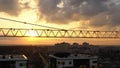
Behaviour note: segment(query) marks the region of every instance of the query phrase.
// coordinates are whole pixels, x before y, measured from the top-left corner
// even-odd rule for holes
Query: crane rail
[[[96,31],[82,30],[61,30],[63,29],[59,30],[47,29],[29,29],[15,28],[0,28],[0,37],[33,37],[31,36],[42,38],[120,38],[120,31]]]

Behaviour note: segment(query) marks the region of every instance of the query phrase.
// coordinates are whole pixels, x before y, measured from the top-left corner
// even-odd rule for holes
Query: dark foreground
[[[56,46],[0,46],[0,54],[4,55],[7,54],[24,54],[28,57],[29,61],[28,59],[28,64],[30,64],[34,67],[32,68],[44,68],[45,62],[43,60],[47,61],[48,63],[49,59],[48,61],[49,57],[49,54],[53,54],[57,52],[62,52],[77,53],[88,54],[92,55],[96,55],[100,58],[98,60],[99,68],[120,68],[120,46],[91,46],[93,45],[89,46],[60,46],[54,45]],[[45,58],[41,58],[41,56],[43,57]]]

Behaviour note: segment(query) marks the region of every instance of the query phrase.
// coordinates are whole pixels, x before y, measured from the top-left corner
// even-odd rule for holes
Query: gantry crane
[[[48,29],[30,29],[16,28],[0,28],[0,37],[27,37],[31,36],[45,38],[120,38],[120,31],[97,31],[83,30],[71,30],[63,29],[52,27],[42,25],[36,24],[25,22],[15,20],[3,18],[0,18],[0,19],[5,20],[16,22],[30,25],[44,27]],[[31,32],[35,34],[33,35],[31,35]]]

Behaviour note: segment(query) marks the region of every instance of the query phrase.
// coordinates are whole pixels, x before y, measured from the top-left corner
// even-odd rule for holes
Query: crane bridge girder
[[[120,31],[96,31],[82,30],[59,30],[45,29],[27,29],[13,28],[0,28],[0,37],[31,37],[31,36],[43,38],[120,38]]]

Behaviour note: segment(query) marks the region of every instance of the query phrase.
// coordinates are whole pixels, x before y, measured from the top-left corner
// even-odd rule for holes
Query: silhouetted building
[[[28,60],[26,56],[24,55],[0,55],[0,68],[27,68],[27,60]]]
[[[50,68],[98,68],[97,59],[98,59],[97,56],[93,56],[81,54],[75,54],[63,53],[59,53],[54,55],[49,55],[50,59]]]
[[[88,44],[90,43],[85,42],[83,42],[82,46],[86,47],[91,45]]]

